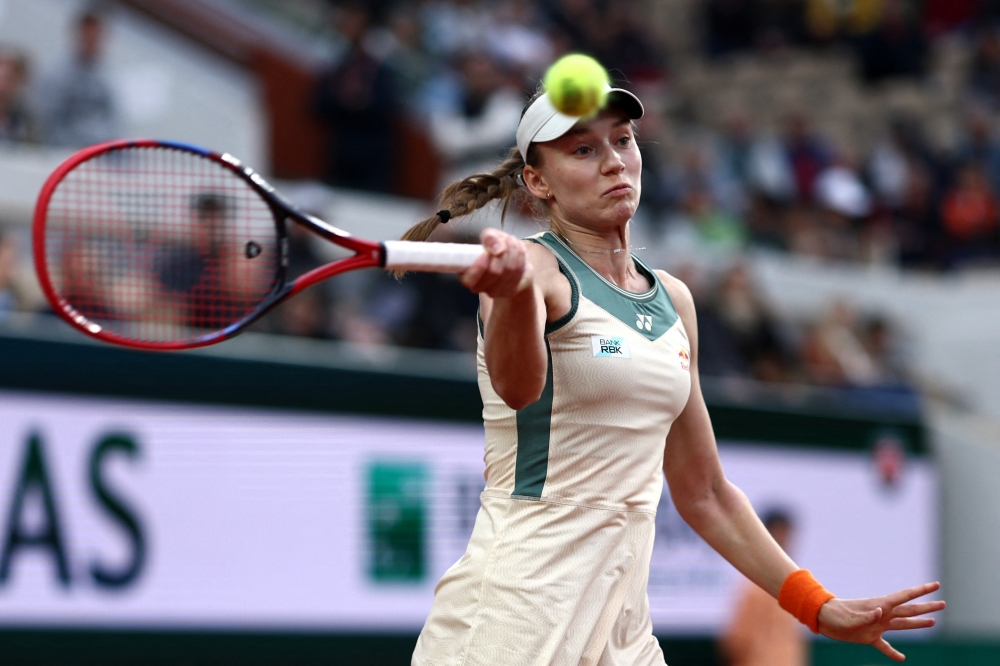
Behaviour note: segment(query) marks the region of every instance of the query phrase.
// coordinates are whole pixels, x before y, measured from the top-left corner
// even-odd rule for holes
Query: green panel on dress
[[[546,339],[546,347],[548,367],[545,386],[539,399],[534,403],[516,412],[517,438],[517,450],[515,470],[515,481],[512,497],[540,499],[547,474],[553,399],[553,372],[551,352]]]
[[[582,291],[582,295],[614,317],[652,341],[656,340],[671,328],[679,317],[666,290],[656,275],[637,258],[632,256],[638,271],[649,279],[653,286],[649,291],[640,294],[626,291],[606,280],[578,256],[564,241],[550,230],[529,239],[544,244],[573,272]]]

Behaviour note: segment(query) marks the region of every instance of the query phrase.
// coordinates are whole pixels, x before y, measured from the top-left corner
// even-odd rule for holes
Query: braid
[[[475,174],[454,183],[445,188],[440,198],[442,209],[448,212],[450,218],[466,215],[497,199],[505,199],[501,215],[501,226],[511,203],[517,196],[538,210],[533,197],[528,196],[526,188],[518,178],[526,164],[517,148],[513,147],[509,150],[505,160],[491,173]],[[405,232],[401,239],[413,241],[425,241],[443,220],[436,214],[415,224]],[[537,167],[540,163],[536,149],[532,143],[527,152],[527,164]],[[522,111],[522,117],[532,103],[544,93],[544,87],[540,82]]]
[[[526,164],[516,146],[509,150],[505,159],[493,172],[476,174],[453,183],[444,189],[440,198],[442,212],[447,212],[447,217],[454,218],[469,214],[500,198],[504,200],[501,216],[501,227],[512,202],[517,199],[540,214],[541,208],[519,178]],[[409,228],[400,239],[409,241],[425,241],[439,225],[447,221],[437,213]],[[540,158],[534,144],[530,144],[527,153],[527,165],[540,166]],[[522,117],[532,103],[545,92],[540,83],[522,111]],[[400,278],[406,273],[396,270],[395,277]]]
[[[511,148],[504,162],[491,172],[471,175],[446,187],[440,198],[441,208],[450,212],[452,218],[464,216],[487,205],[494,200],[504,199],[501,222],[505,217],[512,200],[524,187],[516,179],[526,165],[516,148]],[[436,214],[419,222],[405,232],[401,240],[422,241],[426,240],[442,221],[440,216]]]

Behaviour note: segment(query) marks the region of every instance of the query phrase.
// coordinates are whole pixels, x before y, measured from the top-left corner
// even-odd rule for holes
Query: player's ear
[[[551,192],[544,178],[538,169],[530,165],[526,165],[523,170],[523,180],[529,192],[535,197],[541,199],[548,199]]]

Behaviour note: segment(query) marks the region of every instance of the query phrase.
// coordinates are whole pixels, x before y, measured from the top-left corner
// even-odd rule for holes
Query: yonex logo
[[[652,317],[648,315],[637,313],[637,320],[636,325],[637,329],[651,331],[652,325]]]

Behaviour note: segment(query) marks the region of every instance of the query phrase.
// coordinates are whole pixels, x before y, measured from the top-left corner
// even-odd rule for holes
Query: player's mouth
[[[602,196],[617,197],[624,197],[632,191],[632,185],[622,183],[609,189],[602,194]]]

